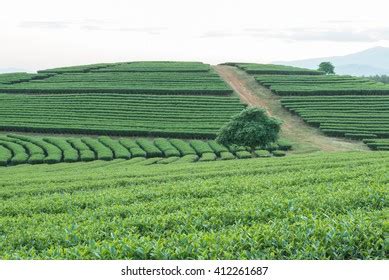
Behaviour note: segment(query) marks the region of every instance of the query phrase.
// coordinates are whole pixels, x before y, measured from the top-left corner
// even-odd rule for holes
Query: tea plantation
[[[326,152],[301,148],[302,144],[286,137],[254,149],[238,145],[222,145],[215,140],[220,128],[247,106],[247,99],[215,68],[201,62],[142,61],[138,62],[103,63],[47,69],[34,74],[24,73],[0,74],[0,259],[279,259],[387,259],[389,163],[389,86],[365,79],[347,76],[327,75],[319,71],[279,65],[244,63],[226,63],[255,77],[253,85],[270,88],[282,111],[288,115],[287,110],[303,118],[307,124],[318,127],[328,135],[356,139],[363,148],[370,151]],[[312,141],[317,138],[305,134],[300,136]],[[340,141],[324,145],[339,145]],[[301,122],[308,130],[314,130]]]
[[[274,158],[144,166],[145,162],[133,160],[96,161],[85,163],[63,163],[52,165],[23,165],[0,169],[0,258],[5,259],[351,259],[383,259],[388,257],[385,247],[385,225],[387,226],[389,152],[357,152],[353,153],[334,153]]]
[[[237,67],[250,74],[254,74],[255,80],[263,86],[268,88],[275,94],[280,96],[282,105],[287,109],[300,116],[309,124],[320,128],[326,135],[363,140],[367,143],[381,143],[376,145],[367,145],[376,150],[388,150],[387,139],[389,139],[389,86],[369,79],[350,76],[328,75],[317,71],[279,65],[272,65],[228,63]]]

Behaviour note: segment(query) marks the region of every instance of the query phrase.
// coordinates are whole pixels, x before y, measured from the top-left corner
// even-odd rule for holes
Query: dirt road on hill
[[[266,109],[270,115],[278,118],[283,121],[281,136],[287,139],[293,143],[295,153],[306,153],[318,151],[346,151],[369,150],[362,142],[325,136],[319,129],[309,126],[299,117],[290,113],[281,106],[280,98],[272,93],[270,90],[258,84],[253,77],[235,67],[222,65],[214,66],[215,71],[230,85],[239,96],[243,102],[253,106],[262,107]]]

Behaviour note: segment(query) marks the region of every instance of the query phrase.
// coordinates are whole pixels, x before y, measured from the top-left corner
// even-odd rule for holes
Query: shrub
[[[267,150],[255,150],[254,153],[257,157],[270,157],[271,155],[271,153]]]
[[[122,145],[129,150],[132,158],[140,157],[144,157],[144,159],[147,155],[145,151],[137,144],[135,140],[127,139],[120,139],[119,141],[121,145]]]
[[[288,141],[284,139],[279,139],[277,142],[279,151],[280,150],[287,151],[292,149],[292,144]]]
[[[148,157],[152,158],[153,157],[163,157],[163,152],[156,147],[150,140],[144,139],[138,139],[136,141],[141,148],[146,152],[147,156]]]
[[[181,156],[192,155],[197,155],[196,151],[195,151],[189,143],[183,140],[179,139],[169,139],[170,143],[180,152]]]
[[[246,146],[250,147],[252,151],[258,146],[265,146],[277,140],[281,125],[280,121],[272,117],[269,117],[264,109],[252,107],[244,110],[240,113],[232,117],[230,121],[221,128],[217,137],[217,142],[218,142],[224,145],[230,145],[232,144]]]
[[[181,155],[179,151],[179,150],[172,145],[167,139],[163,138],[157,138],[159,139],[155,139],[154,142],[155,146],[159,148],[163,153],[165,157],[178,157]]]
[[[190,163],[198,161],[199,157],[197,155],[189,154],[190,155],[186,155],[182,157],[178,160],[174,162],[174,164],[179,163]]]
[[[6,166],[11,159],[12,158],[12,154],[11,150],[8,149],[0,144],[0,166]]]
[[[114,157],[116,159],[129,159],[131,156],[130,152],[123,146],[120,143],[120,142],[109,137],[105,136],[102,136],[97,139],[101,142],[101,143],[108,147],[113,151]]]
[[[252,158],[252,154],[250,152],[246,151],[238,151],[240,152],[236,152],[236,156],[240,159]]]
[[[79,154],[79,158],[81,161],[85,161],[85,162],[94,160],[96,159],[95,152],[90,149],[84,142],[82,142],[80,138],[68,138],[67,141],[73,147],[77,150]]]
[[[79,154],[77,150],[68,142],[67,142],[65,138],[55,138],[49,137],[51,138],[43,138],[43,140],[57,147],[62,151],[63,157],[63,161],[66,162],[75,162],[79,160]]]
[[[208,143],[200,140],[192,140],[189,142],[190,144],[199,156],[201,156],[205,153],[214,153],[214,152],[210,146],[209,147]]]
[[[282,157],[286,155],[286,153],[284,151],[276,150],[277,151],[273,151],[272,154],[276,157]]]
[[[100,142],[96,139],[91,138],[87,137],[80,138],[90,149],[94,151],[96,155],[98,160],[113,160],[114,156],[112,150],[107,147]]]
[[[235,159],[235,156],[231,153],[227,151],[228,152],[221,152],[220,155],[220,159],[223,160],[230,160]]]
[[[216,160],[217,157],[216,154],[212,153],[203,153],[199,160],[199,162],[213,161]]]
[[[214,140],[210,140],[209,142],[208,140],[208,144],[215,153],[216,153],[219,157],[221,153],[225,152],[229,152],[228,148]]]

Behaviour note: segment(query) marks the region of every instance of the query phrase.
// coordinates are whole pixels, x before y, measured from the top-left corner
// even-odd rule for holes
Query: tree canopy
[[[264,109],[260,108],[251,107],[244,110],[238,114],[232,117],[230,121],[222,127],[216,140],[220,143],[226,145],[233,145],[248,146],[253,150],[255,147],[260,146],[264,147],[276,141],[281,127],[281,121],[273,117],[269,117]]]
[[[335,66],[330,62],[321,62],[319,65],[319,66],[318,70],[321,71],[325,72],[327,74],[335,74]]]

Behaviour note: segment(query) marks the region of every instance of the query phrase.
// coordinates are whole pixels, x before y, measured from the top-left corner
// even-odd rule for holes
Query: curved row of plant
[[[170,158],[162,163],[167,163],[179,160],[188,162],[203,161],[238,159],[257,157],[284,156],[286,150],[291,149],[291,145],[287,142],[282,140],[278,142],[262,148],[258,147],[254,152],[249,152],[249,148],[234,146],[227,147],[218,143],[214,140],[205,141],[199,140],[188,140],[159,138],[153,139],[131,139],[127,138],[115,139],[106,136],[102,136],[97,138],[85,137],[78,138],[72,137],[40,137],[10,134],[6,136],[0,136],[0,166],[14,165],[27,163],[29,164],[71,162],[100,160],[127,159],[140,157],[143,158]]]
[[[110,93],[133,94],[203,95],[230,95],[233,91],[210,67],[210,65],[196,62],[133,62],[131,63],[105,64],[79,66],[40,71],[36,76],[43,77],[39,79],[35,78],[27,79],[23,82],[7,84],[1,84],[2,76],[0,74],[0,92],[5,93],[47,94],[84,93]]]
[[[155,137],[196,138],[214,138],[220,127],[234,115],[238,113],[245,107],[236,96],[223,96],[219,97],[207,96],[174,96],[152,95],[90,94],[58,95],[22,95],[0,94],[0,130],[22,132],[59,133],[132,136]]]
[[[149,167],[130,160],[50,165],[20,166],[0,169],[0,230],[0,259],[123,259],[127,260],[134,259],[283,259],[387,259],[387,245],[388,181],[385,175],[388,171],[389,153],[348,152],[344,153],[322,153],[264,160],[260,159],[223,161],[182,165],[172,164]],[[151,158],[140,162],[151,162]]]

